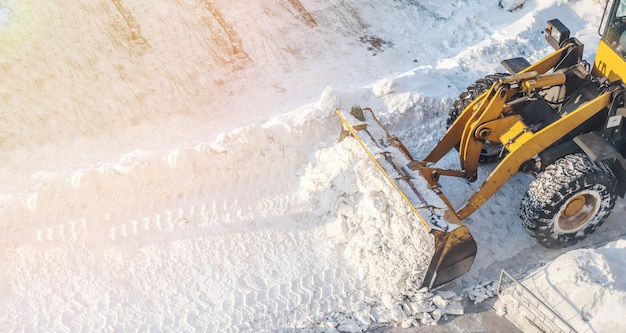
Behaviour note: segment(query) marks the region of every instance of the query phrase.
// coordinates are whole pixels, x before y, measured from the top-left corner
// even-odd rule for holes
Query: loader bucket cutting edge
[[[424,201],[424,197],[429,197],[419,193],[415,193],[419,199],[409,193],[405,193],[401,188],[400,182],[409,184],[408,188],[415,192],[420,192],[413,183],[416,177],[423,177],[420,173],[407,170],[399,161],[406,161],[410,156],[402,143],[390,144],[384,144],[391,139],[398,140],[386,131],[370,109],[363,109],[371,112],[363,113],[359,111],[359,120],[338,109],[334,111],[341,121],[341,131],[338,142],[349,136],[354,137],[383,175],[401,196],[416,216],[428,230],[433,237],[435,250],[423,280],[422,286],[433,288],[443,285],[457,278],[465,273],[470,269],[477,252],[477,246],[467,227],[463,225],[452,209],[447,206],[444,214],[430,216],[430,220],[437,218],[442,219],[441,223],[445,228],[429,223],[417,207],[423,208],[432,204],[427,202],[413,202],[417,200]],[[379,161],[367,144],[377,151],[381,160]],[[391,177],[390,172],[399,173],[400,177]],[[383,137],[375,137],[376,133]]]

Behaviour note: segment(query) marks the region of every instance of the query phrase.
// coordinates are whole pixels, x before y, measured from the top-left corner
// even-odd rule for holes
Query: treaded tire
[[[458,99],[453,104],[452,108],[448,111],[447,126],[449,128],[467,106],[479,96],[489,89],[495,82],[504,77],[509,76],[507,73],[496,73],[485,76],[474,83],[467,87],[466,91],[460,94]],[[501,144],[487,141],[484,145],[483,149],[479,158],[479,163],[490,163],[498,160],[502,145]],[[458,151],[459,147],[457,144],[456,148]]]
[[[562,248],[572,245],[585,238],[599,227],[609,215],[615,203],[617,188],[617,181],[613,173],[606,165],[594,163],[587,155],[580,153],[565,156],[547,167],[530,183],[529,188],[521,202],[520,213],[522,224],[531,236],[535,237],[538,243],[548,248]]]

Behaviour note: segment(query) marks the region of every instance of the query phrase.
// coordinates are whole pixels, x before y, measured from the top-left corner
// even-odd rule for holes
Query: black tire
[[[495,82],[504,77],[510,75],[506,73],[498,73],[494,74],[490,74],[467,87],[466,91],[460,94],[459,98],[454,102],[452,108],[448,111],[447,126],[449,128],[467,106],[479,96],[489,89]],[[499,155],[502,149],[502,144],[493,142],[486,141],[483,146],[479,159],[479,163],[490,163],[499,160]],[[458,151],[459,147],[457,144],[456,148]]]
[[[614,206],[617,194],[617,180],[613,173],[606,165],[594,163],[585,153],[567,155],[551,164],[538,174],[536,179],[530,183],[529,188],[521,202],[520,215],[524,227],[531,236],[535,237],[538,243],[548,248],[563,248],[574,244],[591,234],[605,221]]]

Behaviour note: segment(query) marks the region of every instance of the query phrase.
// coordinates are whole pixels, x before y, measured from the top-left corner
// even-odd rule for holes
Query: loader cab
[[[621,80],[626,82],[626,0],[607,0],[602,22],[598,30],[602,37],[600,41],[594,62],[593,75],[608,78],[610,82]],[[623,155],[626,155],[626,122],[620,121],[620,126],[614,127],[609,124],[610,119],[607,119],[606,127],[614,130],[606,130],[604,135],[611,138],[612,142]],[[620,115],[626,118],[626,110],[623,106],[618,108],[615,112]],[[619,97],[623,101],[623,93]]]
[[[607,77],[611,82],[626,79],[626,0],[609,0],[606,5],[603,19],[598,32],[602,35],[594,62],[593,72],[595,76],[602,77]]]

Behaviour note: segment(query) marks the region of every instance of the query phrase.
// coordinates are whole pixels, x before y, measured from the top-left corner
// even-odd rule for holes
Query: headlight
[[[545,37],[549,44],[555,48],[555,49],[559,49],[563,41],[570,37],[570,30],[562,23],[558,19],[554,19],[547,22],[547,27],[545,31]]]

